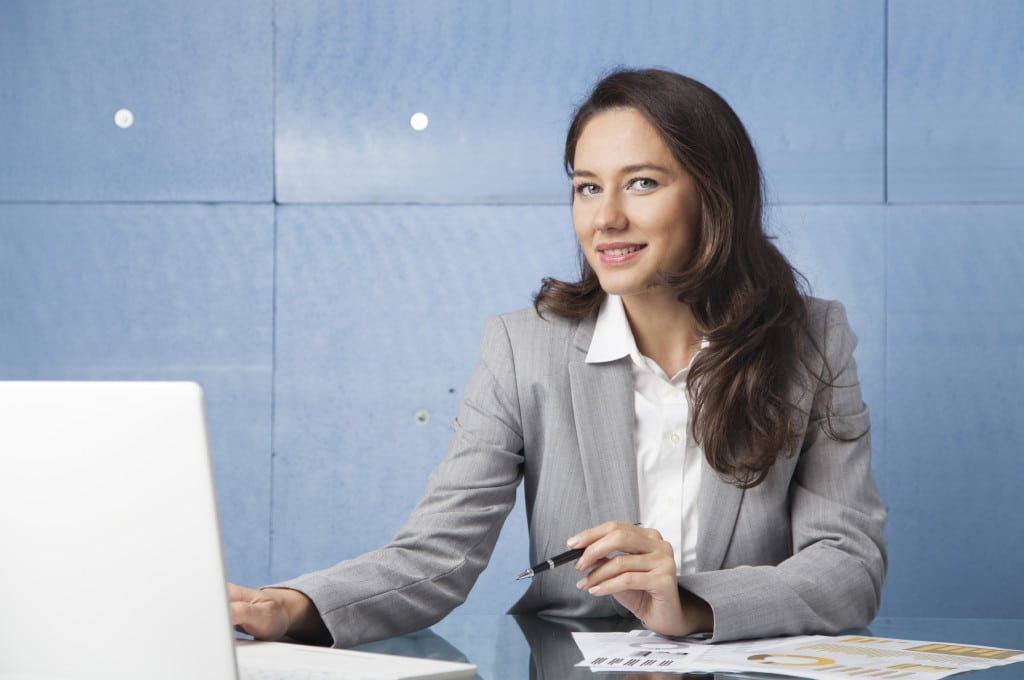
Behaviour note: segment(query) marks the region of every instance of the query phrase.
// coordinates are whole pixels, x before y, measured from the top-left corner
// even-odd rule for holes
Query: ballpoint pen
[[[526,570],[516,577],[516,581],[534,577],[536,574],[566,563],[573,561],[582,555],[585,549],[580,548],[576,548],[565,552],[550,558]]]
[[[547,559],[540,563],[531,567],[516,577],[517,581],[532,577],[539,573],[567,563],[575,560],[583,554],[585,548],[575,548],[567,551]],[[641,522],[635,522],[634,526],[642,526]],[[611,554],[618,554],[617,550]]]

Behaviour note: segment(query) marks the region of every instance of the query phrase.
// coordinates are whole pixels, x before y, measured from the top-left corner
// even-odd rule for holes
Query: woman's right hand
[[[252,589],[229,583],[228,588],[232,620],[236,630],[262,640],[279,640],[287,635],[298,639],[321,642],[330,640],[330,636],[311,600],[299,591],[283,588]]]

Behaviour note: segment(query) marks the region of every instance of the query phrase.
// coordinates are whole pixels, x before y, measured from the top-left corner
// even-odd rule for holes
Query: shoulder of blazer
[[[514,348],[527,346],[534,347],[543,346],[546,351],[557,353],[557,348],[563,347],[568,351],[572,345],[585,354],[589,348],[596,322],[596,312],[580,320],[567,319],[550,313],[542,317],[532,307],[499,315],[495,317],[504,327]]]
[[[806,296],[805,300],[807,311],[807,319],[808,327],[813,335],[818,338],[819,334],[824,334],[825,326],[830,317],[834,317],[833,306],[842,306],[838,302],[810,296]]]
[[[807,297],[807,331],[813,346],[809,348],[815,355],[804,355],[808,365],[817,365],[827,358],[830,362],[839,359],[845,354],[851,354],[857,343],[856,336],[849,324],[844,305],[838,301]]]

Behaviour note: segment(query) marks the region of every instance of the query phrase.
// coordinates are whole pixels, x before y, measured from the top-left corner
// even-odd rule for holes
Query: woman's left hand
[[[624,522],[611,521],[583,531],[568,540],[569,548],[586,548],[576,563],[577,570],[588,573],[577,583],[577,587],[596,596],[611,595],[641,620],[649,630],[668,636],[683,636],[713,630],[713,614],[708,604],[688,593],[681,594],[676,575],[676,567],[672,547],[657,530],[644,528]]]

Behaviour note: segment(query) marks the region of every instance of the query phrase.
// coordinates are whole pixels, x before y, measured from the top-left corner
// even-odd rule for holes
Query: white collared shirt
[[[703,452],[693,439],[689,422],[689,406],[686,389],[688,366],[670,379],[657,363],[639,352],[620,296],[606,295],[599,312],[586,363],[601,363],[620,359],[628,355],[632,361],[635,415],[634,430],[639,488],[640,523],[645,527],[657,529],[672,546],[678,574],[695,573],[698,522],[697,503],[704,460]]]

